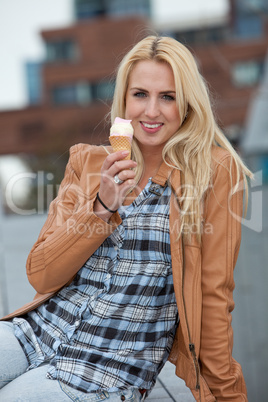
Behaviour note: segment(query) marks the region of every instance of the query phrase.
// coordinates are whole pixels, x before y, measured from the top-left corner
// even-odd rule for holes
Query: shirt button
[[[121,398],[122,401],[126,401],[124,400],[126,399],[124,395],[122,395]]]
[[[79,326],[80,322],[81,321],[77,320],[76,319],[75,324],[76,327]]]

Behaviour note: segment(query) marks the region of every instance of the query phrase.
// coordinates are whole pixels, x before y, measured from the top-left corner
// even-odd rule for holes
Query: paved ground
[[[268,322],[268,294],[267,290],[268,282],[268,213],[265,207],[268,203],[268,187],[263,190],[263,207],[259,205],[258,197],[260,189],[256,188],[256,198],[252,197],[255,211],[247,222],[247,226],[243,224],[242,244],[238,262],[235,272],[236,288],[234,293],[236,308],[233,314],[234,342],[234,356],[242,365],[247,385],[250,402],[265,402],[267,398],[266,388],[268,368],[268,348],[267,344]],[[38,234],[45,220],[45,215],[26,217],[15,216],[7,217],[3,216],[0,222],[0,315],[12,311],[33,298],[34,291],[28,283],[25,273],[25,263],[28,253]],[[174,373],[174,369],[171,364],[167,364],[160,375],[155,388],[147,400],[163,402],[178,401],[188,402],[193,401],[190,391],[185,387],[184,382],[177,379]],[[262,232],[256,232],[258,220],[262,225]]]

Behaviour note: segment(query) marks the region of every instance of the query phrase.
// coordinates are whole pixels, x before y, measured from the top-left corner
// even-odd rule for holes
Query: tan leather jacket
[[[242,191],[229,198],[231,187],[229,175],[231,157],[227,151],[215,146],[212,152],[213,160],[213,185],[206,196],[204,208],[202,246],[195,241],[182,243],[182,238],[177,238],[180,225],[180,215],[176,194],[180,195],[180,172],[176,169],[172,169],[163,163],[153,181],[163,186],[168,179],[173,192],[170,203],[170,240],[174,285],[180,321],[169,360],[176,365],[176,374],[184,380],[197,401],[247,401],[246,389],[240,365],[232,357],[232,347],[233,341],[230,314],[234,307],[232,293],[234,288],[233,271],[237,259],[241,236],[241,224],[239,218],[242,214]],[[93,206],[100,183],[100,169],[107,154],[107,148],[80,144],[71,148],[68,165],[56,199],[51,203],[47,220],[27,259],[27,273],[29,281],[38,293],[34,300],[3,319],[10,319],[33,309],[49,298],[62,287],[69,283],[83,264],[121,222],[119,214],[114,212],[108,224],[93,213]],[[235,171],[233,177],[235,181]]]

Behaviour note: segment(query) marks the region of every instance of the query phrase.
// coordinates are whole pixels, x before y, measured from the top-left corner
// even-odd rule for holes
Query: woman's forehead
[[[163,86],[171,90],[175,90],[175,83],[174,76],[173,72],[171,68],[168,64],[164,62],[160,62],[152,60],[142,60],[137,62],[133,68],[130,74],[129,79],[129,86],[141,85],[142,84],[146,86],[152,86],[150,85],[159,86]]]

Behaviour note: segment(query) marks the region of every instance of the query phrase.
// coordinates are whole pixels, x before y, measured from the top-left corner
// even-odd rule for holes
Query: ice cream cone
[[[110,130],[110,135],[109,140],[112,147],[115,152],[118,151],[129,150],[129,155],[123,159],[127,160],[131,158],[131,147],[133,135],[133,128],[131,124],[131,120],[127,120],[117,117],[116,117],[112,126]]]
[[[128,150],[129,151],[129,155],[128,155],[123,159],[127,160],[130,159],[131,155],[131,146],[132,140],[130,137],[121,135],[120,136],[114,135],[109,137],[109,140],[112,147],[115,152],[118,151]]]

